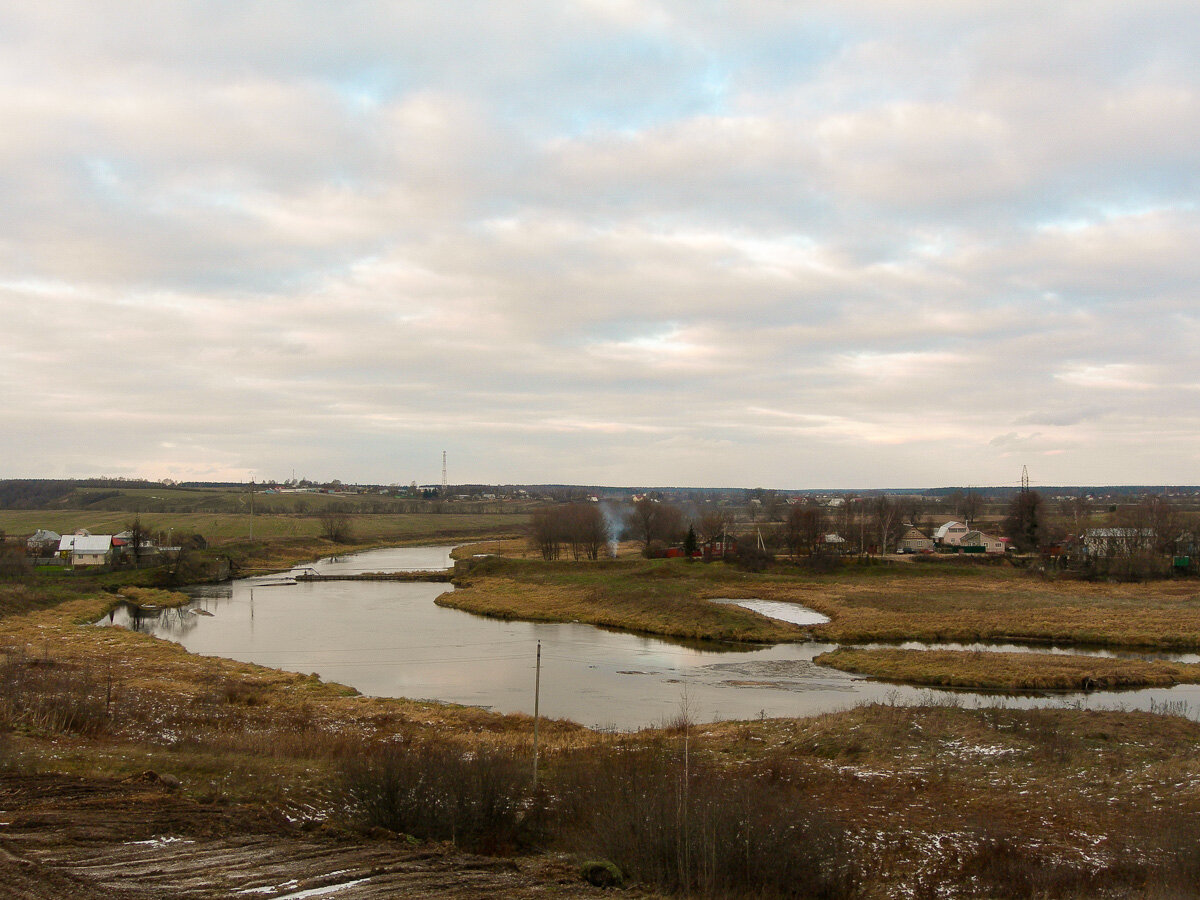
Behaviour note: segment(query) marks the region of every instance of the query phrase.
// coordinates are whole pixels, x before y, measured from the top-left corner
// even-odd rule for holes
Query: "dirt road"
[[[0,776],[0,895],[19,900],[201,900],[236,897],[268,900],[335,897],[339,900],[378,900],[401,897],[488,898],[550,898],[600,896],[603,892],[580,881],[575,865],[549,857],[506,859],[466,855],[440,845],[411,846],[399,839],[352,839],[317,828],[307,831],[259,809],[200,804],[179,797],[151,773],[133,781],[92,780],[54,776]],[[639,892],[622,892],[624,897],[643,897]]]

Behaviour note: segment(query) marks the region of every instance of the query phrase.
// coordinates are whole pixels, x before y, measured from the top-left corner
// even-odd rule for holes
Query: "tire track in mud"
[[[0,776],[0,893],[15,900],[211,900],[222,897],[243,900],[382,900],[395,897],[526,898],[577,897],[603,893],[581,881],[575,868],[559,858],[537,857],[513,859],[472,856],[442,845],[411,846],[399,840],[356,840],[308,833],[281,818],[257,809],[196,803],[174,795],[149,773],[142,778],[124,782],[41,775]],[[644,896],[627,890],[625,897]]]

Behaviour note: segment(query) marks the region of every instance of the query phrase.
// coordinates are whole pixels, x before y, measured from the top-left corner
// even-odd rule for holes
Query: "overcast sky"
[[[1035,484],[1200,483],[1200,4],[1181,2],[964,0],[460,2],[0,2],[0,476],[133,476],[238,480],[297,477],[390,483],[439,482],[444,448],[451,481],[821,488],[1015,484],[1026,464]]]

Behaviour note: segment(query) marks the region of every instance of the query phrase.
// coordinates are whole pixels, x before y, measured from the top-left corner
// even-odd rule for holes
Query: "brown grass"
[[[723,565],[704,565],[672,560],[619,559],[590,562],[522,562],[495,559],[460,581],[459,589],[438,599],[439,604],[497,618],[565,622],[580,621],[600,626],[680,638],[746,642],[784,642],[804,639],[808,633],[800,627],[766,617],[734,605],[711,603],[709,598],[751,598],[765,595],[758,585],[747,588],[747,576]]]
[[[722,564],[691,564],[685,561],[625,559],[590,562],[493,559],[465,578],[463,588],[440,602],[480,614],[540,621],[575,621],[681,637],[760,641],[795,641],[810,637],[841,643],[903,640],[1080,644],[1178,650],[1200,647],[1200,583],[1192,579],[1132,585],[1047,580],[1008,568],[947,567],[931,572],[923,566],[851,567],[829,576],[785,570],[753,575]],[[800,628],[766,620],[733,606],[717,614],[703,600],[716,597],[769,599],[803,605],[830,616],[830,623]]]
[[[1200,666],[1160,661],[1135,660],[1049,654],[931,650],[869,649],[840,648],[815,658],[817,663],[891,682],[930,686],[1015,691],[1055,690],[1068,691],[1108,690],[1141,687],[1161,687],[1200,682]]]
[[[118,594],[128,600],[140,606],[146,606],[151,605],[163,608],[172,608],[186,605],[193,599],[181,592],[134,586],[125,586],[118,589]]]
[[[0,510],[0,529],[17,536],[29,535],[41,527],[68,534],[82,527],[98,534],[120,532],[139,515],[145,527],[157,530],[174,529],[175,535],[198,532],[213,544],[246,542],[252,530],[257,541],[314,540],[322,535],[322,525],[317,515],[281,514],[255,514],[252,524],[248,510],[239,513],[209,512],[185,513],[93,510]],[[525,514],[473,513],[448,513],[396,513],[349,515],[351,530],[360,540],[368,542],[388,541],[407,542],[434,540],[478,539],[490,535],[519,533],[529,520]]]
[[[919,571],[864,577],[852,574],[798,582],[783,593],[831,617],[831,623],[812,627],[813,634],[822,639],[846,643],[905,640],[1064,643],[1138,647],[1170,650],[1200,647],[1200,584],[1193,580],[1129,584],[1100,584],[1071,581],[1044,581],[1017,570],[989,569],[928,576]]]

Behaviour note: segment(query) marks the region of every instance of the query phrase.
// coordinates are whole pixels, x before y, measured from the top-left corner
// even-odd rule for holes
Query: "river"
[[[835,647],[825,643],[760,646],[685,643],[574,624],[551,624],[491,619],[435,605],[434,599],[453,587],[444,583],[337,581],[280,584],[276,576],[195,588],[192,605],[136,617],[132,608],[121,606],[100,624],[131,627],[181,644],[192,653],[230,658],[295,672],[314,673],[369,695],[426,699],[483,707],[502,712],[533,712],[536,646],[542,644],[540,713],[603,729],[628,730],[667,723],[684,712],[694,721],[811,715],[844,709],[864,702],[1040,705],[1069,703],[1093,707],[1150,709],[1171,704],[1195,716],[1200,710],[1200,686],[1035,697],[937,691],[880,683],[812,663],[814,657]],[[374,550],[301,567],[328,574],[434,569],[449,567],[451,546]],[[1193,661],[1200,658],[1190,655],[1171,657]]]

